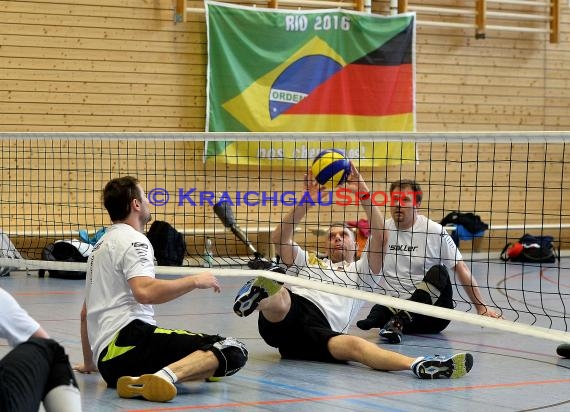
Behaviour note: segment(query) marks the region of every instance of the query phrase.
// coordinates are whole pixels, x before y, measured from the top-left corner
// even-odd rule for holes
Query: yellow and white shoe
[[[159,376],[152,374],[147,374],[137,377],[123,376],[117,380],[117,392],[120,398],[125,398],[142,397],[148,401],[161,402],[166,402],[171,400],[176,396],[177,392],[175,385]]]

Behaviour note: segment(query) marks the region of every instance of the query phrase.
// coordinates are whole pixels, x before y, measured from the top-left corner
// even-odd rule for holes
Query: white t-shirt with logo
[[[452,238],[442,226],[422,215],[418,215],[415,223],[411,228],[403,230],[397,229],[393,219],[386,220],[385,228],[388,232],[389,239],[382,272],[383,278],[379,285],[386,289],[388,295],[405,299],[409,298],[430,268],[436,265],[444,265],[452,272],[457,263],[463,259]]]
[[[152,246],[146,236],[129,225],[120,223],[113,225],[95,246],[88,260],[88,267],[86,279],[86,293],[87,323],[89,339],[94,355],[95,364],[101,353],[110,342],[118,331],[135,319],[139,319],[150,324],[156,324],[152,305],[141,304],[136,300],[128,283],[129,279],[140,276],[155,277],[154,264],[154,252]]]
[[[0,338],[6,339],[10,346],[15,346],[29,339],[40,327],[39,323],[32,318],[28,314],[8,292],[0,288]]]
[[[368,264],[368,244],[357,262],[345,262],[333,263],[328,259],[319,259],[315,254],[307,252],[296,245],[296,257],[293,265],[288,269],[287,274],[320,281],[330,284],[342,285],[349,288],[372,291],[376,291],[378,276],[371,273]],[[296,286],[290,286],[291,291],[307,299],[316,305],[326,317],[332,329],[337,332],[345,333],[353,320],[364,303],[360,300]]]

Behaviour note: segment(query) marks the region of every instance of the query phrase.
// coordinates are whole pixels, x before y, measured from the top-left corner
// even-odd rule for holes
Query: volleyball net
[[[259,273],[276,280],[350,296],[400,309],[507,330],[562,341],[570,341],[568,331],[570,283],[570,260],[564,252],[570,248],[570,193],[570,134],[559,133],[497,134],[239,134],[88,134],[3,134],[0,139],[2,234],[9,239],[24,259],[17,259],[2,242],[0,266],[24,268],[33,271],[40,269],[86,270],[84,263],[42,262],[42,251],[47,244],[62,240],[92,241],[99,230],[111,224],[101,200],[102,187],[112,178],[127,175],[138,176],[152,205],[153,219],[169,222],[186,237],[185,267],[159,268],[158,272],[168,275],[196,273],[208,267],[220,276],[251,277]],[[295,204],[312,201],[311,210],[295,231],[295,242],[319,256],[326,254],[326,233],[331,222],[344,222],[354,228],[359,255],[368,231],[365,213],[358,200],[358,195],[338,186],[325,198],[309,199],[303,191],[304,175],[320,150],[331,148],[343,150],[362,174],[372,192],[374,202],[388,219],[394,201],[388,188],[393,181],[413,179],[421,185],[423,198],[418,212],[435,222],[443,222],[459,247],[489,307],[503,314],[504,322],[477,316],[463,286],[452,273],[456,310],[435,308],[401,299],[379,279],[376,284],[361,288],[320,276],[317,270],[310,280],[270,272],[252,272],[246,265],[252,258],[274,259],[276,253],[269,234]],[[550,263],[503,262],[498,257],[505,244],[516,242],[524,234],[552,236],[562,258]],[[395,252],[405,257],[405,245]]]

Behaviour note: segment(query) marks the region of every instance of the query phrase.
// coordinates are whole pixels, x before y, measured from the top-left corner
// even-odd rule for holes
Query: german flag
[[[259,9],[208,3],[208,103],[207,130],[218,132],[398,132],[413,131],[415,127],[414,78],[414,15],[382,16],[336,10],[307,11],[307,12]],[[210,154],[228,149],[226,144],[217,146]]]

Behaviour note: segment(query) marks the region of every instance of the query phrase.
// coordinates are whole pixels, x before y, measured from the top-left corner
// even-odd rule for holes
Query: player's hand
[[[216,277],[210,272],[203,272],[193,277],[195,283],[195,288],[200,289],[206,289],[213,288],[216,293],[220,293],[221,289],[220,285]]]
[[[319,195],[321,201],[325,200],[329,193],[324,186],[320,185],[315,179],[310,168],[304,176],[304,191],[309,193],[311,199],[315,202],[319,201]]]
[[[503,318],[500,314],[489,308],[485,306],[482,306],[484,307],[478,309],[479,316],[480,315],[490,317],[492,318],[503,319]]]
[[[92,363],[90,364],[80,363],[82,364],[74,364],[72,368],[73,370],[83,374],[89,374],[94,372],[98,372],[96,365]]]
[[[351,160],[351,172],[346,182],[346,187],[355,192],[369,192],[367,185],[360,173],[357,169]]]

